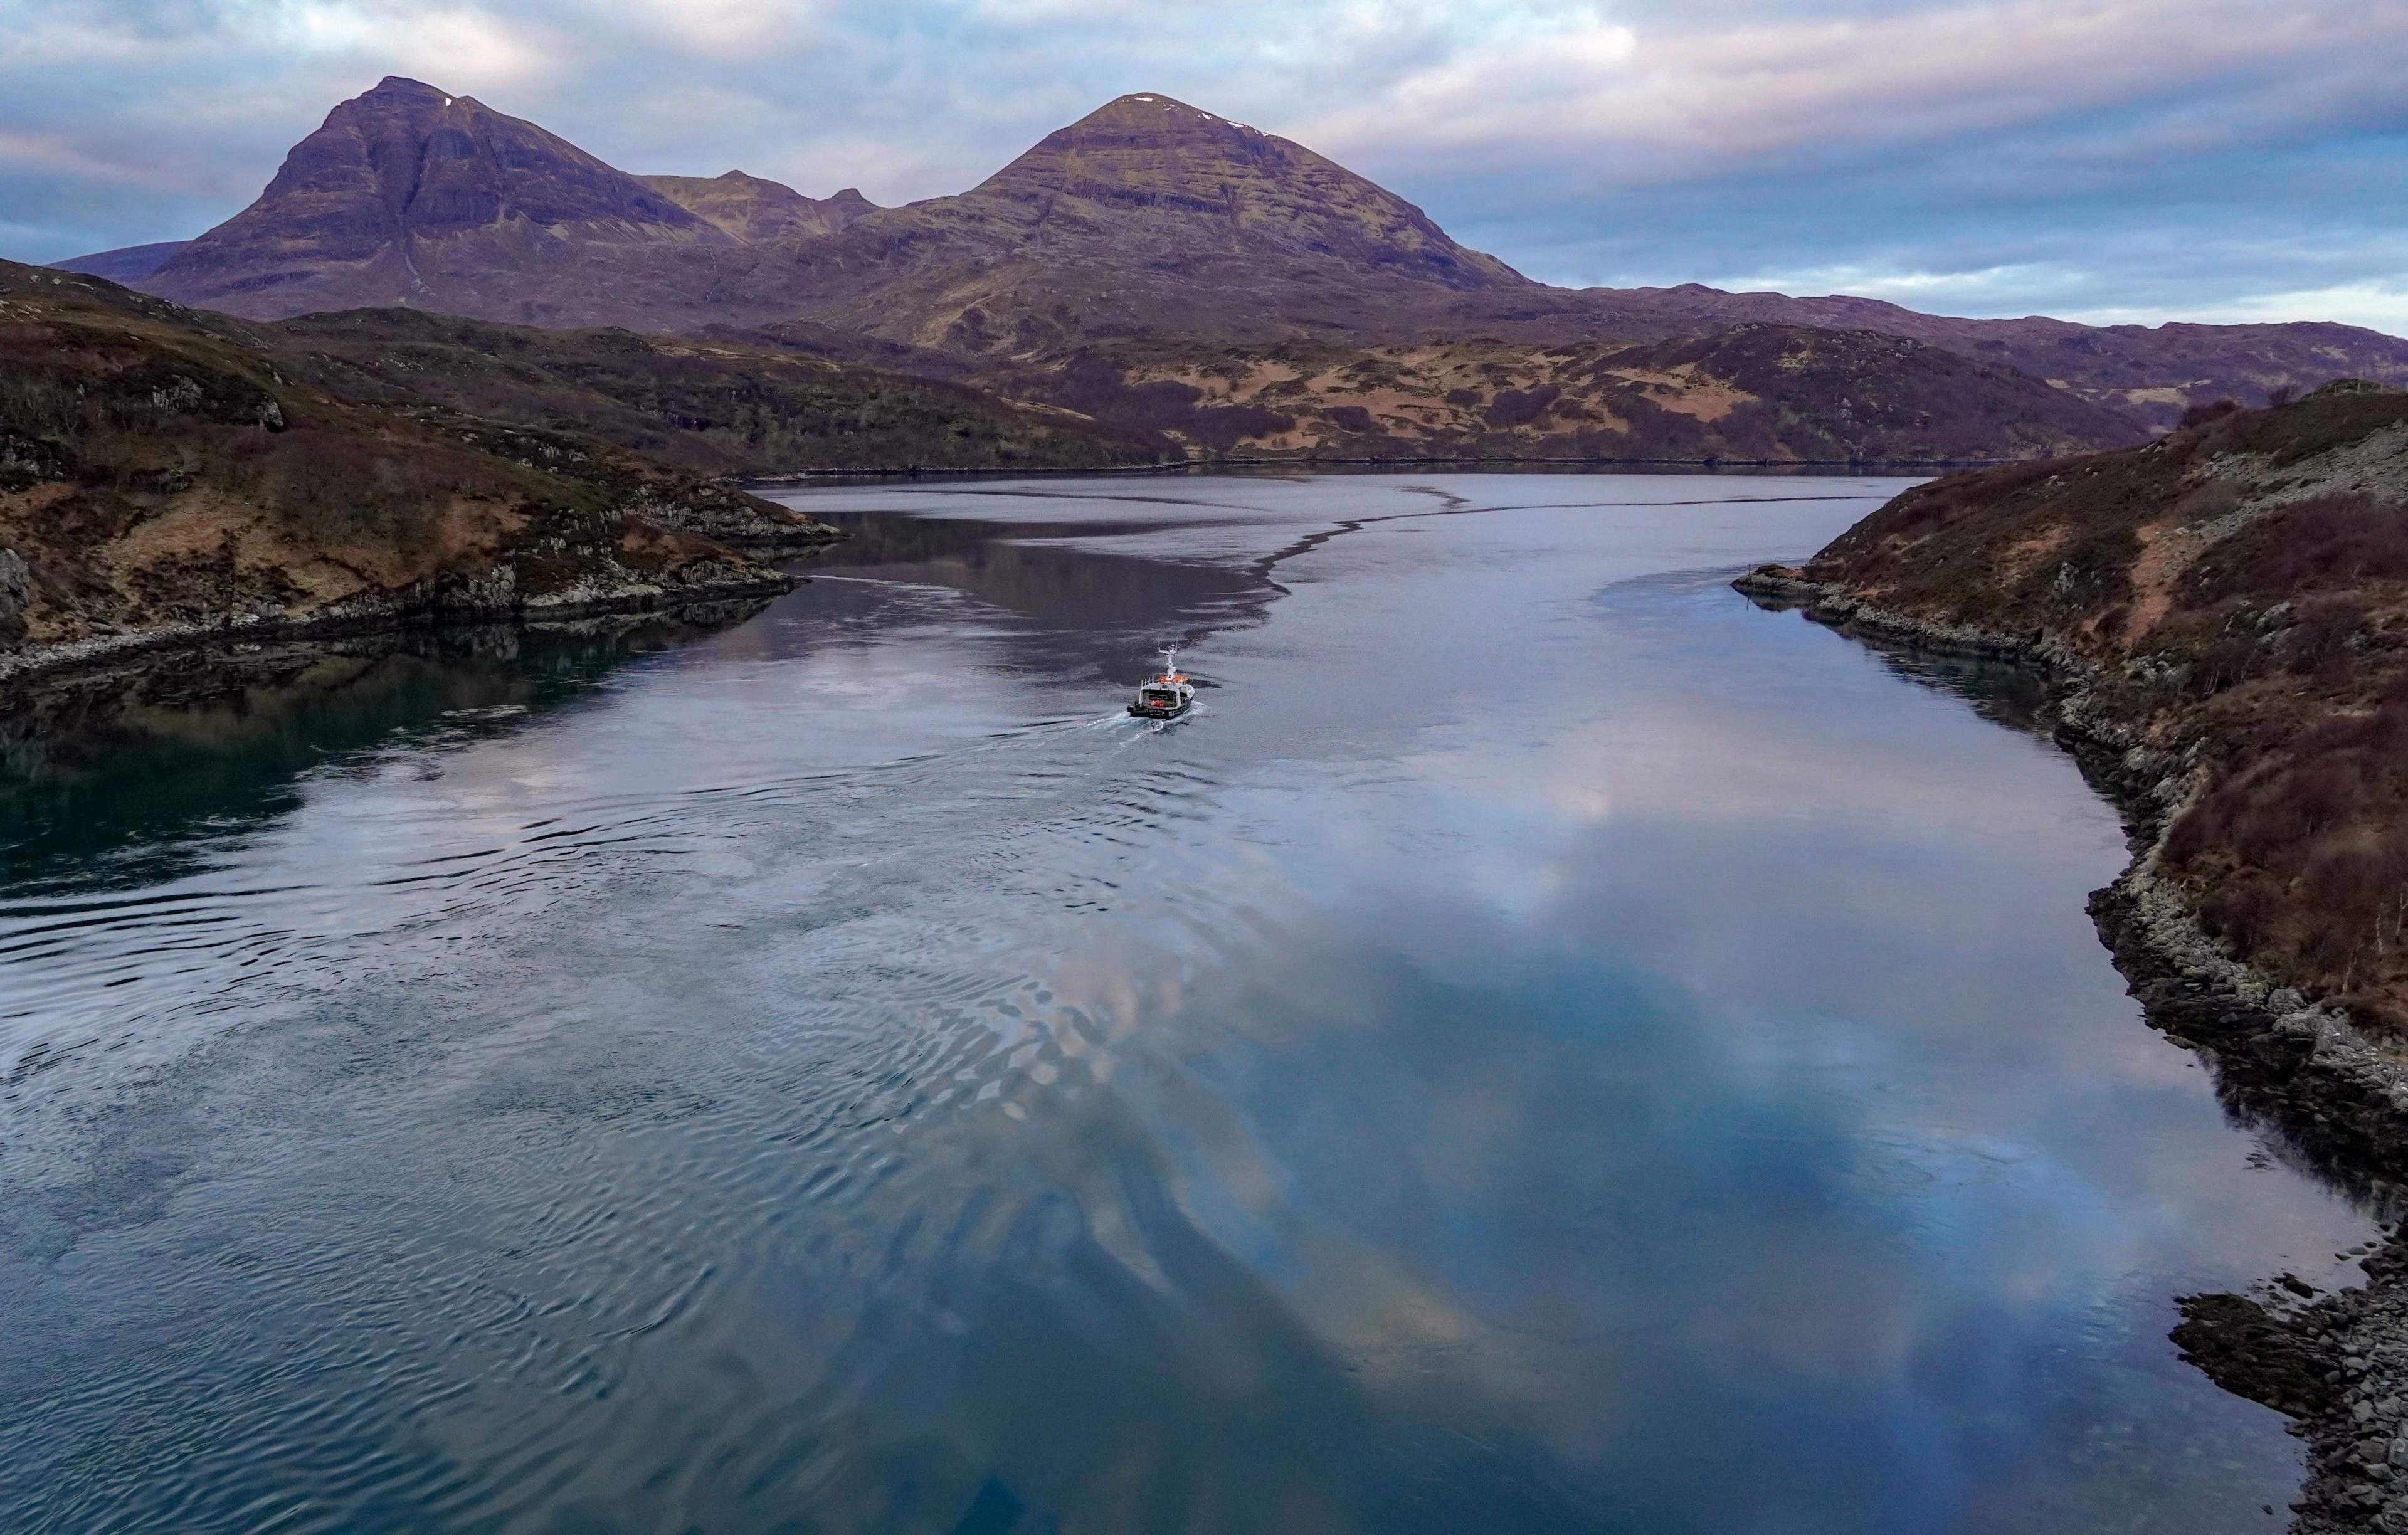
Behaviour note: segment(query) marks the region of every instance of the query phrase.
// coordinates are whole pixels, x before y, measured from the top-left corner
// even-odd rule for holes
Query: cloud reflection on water
[[[2243,1529],[2286,1485],[2292,1453],[2269,1413],[2218,1395],[2172,1358],[2167,1297],[2312,1262],[2359,1229],[2354,1212],[2234,1133],[2186,1055],[2142,1027],[2078,904],[2121,857],[2114,822],[2062,760],[1820,628],[1756,611],[1694,569],[1811,546],[1849,507],[1599,508],[1594,482],[1462,476],[1454,492],[1515,511],[1363,526],[1297,554],[1270,595],[1243,561],[1418,495],[1428,479],[1245,484],[1246,522],[1210,527],[1172,507],[1136,535],[1125,508],[1044,509],[1049,541],[923,559],[920,572],[843,565],[767,613],[469,739],[392,739],[293,784],[293,806],[222,847],[184,895],[275,949],[197,941],[173,965],[100,920],[9,969],[54,987],[14,1027],[122,1029],[127,1051],[47,1074],[83,1095],[14,1104],[0,1317],[27,1343],[0,1371],[0,1439],[65,1523],[112,1511],[111,1485],[226,1516],[271,1496],[358,1528],[438,1506],[466,1522],[767,1528],[803,1510],[831,1529],[1241,1528],[1364,1529]],[[1165,732],[1116,718],[1112,676],[1167,624],[1206,632],[1212,711]],[[1664,481],[1622,497],[1671,499],[1722,483]]]

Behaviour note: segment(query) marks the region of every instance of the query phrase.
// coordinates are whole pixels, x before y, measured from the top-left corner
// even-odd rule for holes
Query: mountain
[[[584,436],[502,425],[429,406],[350,401],[294,380],[294,358],[272,338],[238,322],[189,310],[94,280],[0,262],[0,676],[168,640],[381,626],[447,616],[543,617],[781,592],[788,579],[723,541],[724,536],[808,544],[834,535],[810,519]]]
[[[192,242],[185,240],[171,240],[94,252],[50,264],[57,268],[124,283],[150,277]]]
[[[973,351],[1045,352],[1136,337],[1264,341],[1296,336],[1384,337],[1455,296],[1539,288],[1497,259],[1457,244],[1413,205],[1303,147],[1153,93],[1125,95],[1044,139],[971,191],[865,216],[796,265],[755,275],[750,296],[888,338]]]
[[[832,234],[878,208],[856,189],[847,188],[824,200],[810,198],[782,184],[732,170],[711,179],[673,176],[641,176],[638,180],[738,240],[748,243],[803,238]]]
[[[734,248],[735,237],[664,194],[536,126],[417,81],[388,78],[370,92],[336,107],[320,128],[294,147],[258,201],[179,251],[141,284],[178,302],[261,318],[372,305],[409,305],[503,318],[539,316],[554,323],[575,323],[580,316],[638,312],[683,292],[692,273],[680,267],[664,293],[659,275],[624,258],[628,250]]]
[[[1900,337],[1917,346],[1884,351],[1858,340],[1796,352],[1849,370],[1886,356],[1908,367],[1876,394],[1904,406],[1909,372],[1939,378],[1934,351],[1964,360],[1935,397],[2004,411],[1986,437],[1931,416],[1914,432],[1832,415],[1773,434],[1783,455],[1813,456],[1879,439],[1923,457],[2099,445],[2100,420],[2135,438],[2221,396],[2255,403],[2344,374],[2408,383],[2408,342],[2342,325],[2086,326],[2049,319],[1967,320],[1921,314],[1875,300],[1678,289],[1573,290],[1544,286],[1455,241],[1412,204],[1303,147],[1154,93],[1125,95],[1053,134],[968,193],[882,209],[852,191],[823,200],[738,171],[713,178],[629,177],[535,126],[419,82],[392,78],[329,114],[252,206],[174,255],[138,285],[177,300],[269,320],[336,308],[404,306],[522,326],[765,339],[844,361],[947,377],[1181,436],[1199,452],[1295,443],[1526,442],[1528,423],[1497,438],[1482,416],[1444,420],[1447,387],[1377,427],[1379,401],[1337,401],[1328,429],[1264,420],[1165,416],[1177,378],[1285,348],[1350,350],[1369,373],[1398,347],[1518,348],[1507,370],[1545,388],[1555,351],[1671,344],[1753,326]],[[1582,438],[1598,445],[1671,442],[1676,426]],[[2090,408],[2071,416],[2049,402],[2060,395]],[[1711,390],[1673,414],[1710,409]]]
[[[713,179],[627,176],[537,127],[421,82],[393,78],[335,109],[248,209],[199,238],[142,282],[146,292],[259,319],[320,309],[400,304],[509,323],[681,331],[804,318],[907,343],[992,352],[1140,335],[1269,340],[1298,331],[1347,335],[1394,329],[1396,316],[1459,294],[1536,287],[1498,261],[1458,245],[1415,207],[1307,149],[1155,94],[1125,95],[1045,139],[969,193],[882,210],[853,191],[824,201],[737,171]]]

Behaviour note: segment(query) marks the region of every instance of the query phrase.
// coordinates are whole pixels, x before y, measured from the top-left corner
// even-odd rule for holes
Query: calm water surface
[[[467,637],[171,678],[0,724],[0,1504],[10,1530],[1047,1531],[2271,1531],[2300,1465],[2275,1414],[2218,1394],[2173,1357],[2170,1296],[2289,1270],[2333,1284],[2364,1215],[2225,1120],[2195,1060],[2143,1027],[2082,911],[2123,857],[2115,821],[2052,749],[1970,706],[1962,689],[1728,592],[1732,567],[1810,551],[1897,487],[1868,480],[1373,476],[845,488],[796,496],[861,530],[796,594],[720,631]],[[1155,645],[1175,639],[1205,683],[1199,713],[1164,728],[1118,712]]]

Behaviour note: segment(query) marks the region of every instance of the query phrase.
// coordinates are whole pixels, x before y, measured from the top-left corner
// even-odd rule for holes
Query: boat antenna
[[[1170,646],[1164,649],[1162,653],[1166,659],[1165,676],[1168,679],[1177,679],[1176,657],[1176,646]]]

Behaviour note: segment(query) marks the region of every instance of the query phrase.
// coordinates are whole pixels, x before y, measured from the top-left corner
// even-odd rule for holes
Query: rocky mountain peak
[[[1019,204],[1051,225],[1076,222],[1111,231],[1115,239],[1170,253],[1247,250],[1315,258],[1469,291],[1527,281],[1496,258],[1459,246],[1412,204],[1305,147],[1156,93],[1125,93],[1045,138],[960,200],[970,205]]]
[[[651,187],[536,125],[419,80],[390,76],[369,91],[336,106],[317,130],[295,145],[258,200],[175,255],[145,285],[179,301],[257,313],[291,313],[303,294],[321,307],[408,298],[458,255],[463,262],[516,259],[559,242],[727,241],[725,233]]]
[[[1256,131],[1167,95],[1152,93],[1132,93],[1115,98],[1059,132],[1066,134],[1123,132],[1139,134],[1182,135],[1235,130],[1249,135]]]

